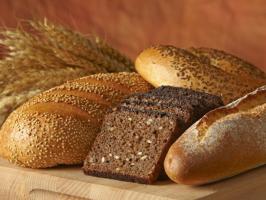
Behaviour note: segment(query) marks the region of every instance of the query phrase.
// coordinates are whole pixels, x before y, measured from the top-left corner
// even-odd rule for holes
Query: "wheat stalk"
[[[0,47],[4,46],[7,51],[5,57],[0,62],[0,126],[10,112],[33,96],[41,92],[63,83],[68,80],[92,74],[103,72],[133,71],[133,63],[127,58],[109,46],[102,40],[95,36],[86,37],[67,28],[45,21],[27,21],[27,30],[24,25],[14,29],[6,29],[0,30]]]
[[[33,31],[31,32],[27,32],[21,28],[13,30],[3,30],[0,34],[4,39],[0,39],[0,44],[5,46],[9,51],[6,58],[0,61],[0,65],[4,65],[8,61],[19,63],[34,63],[45,68],[50,67],[60,67],[81,68],[91,73],[108,72],[129,71],[133,71],[133,64],[130,60],[108,45],[102,40],[95,36],[86,37],[78,33],[59,25],[55,25],[45,20],[43,21],[30,21],[28,24]]]
[[[89,60],[94,63],[103,67],[108,71],[117,71],[118,68],[120,72],[121,71],[127,71],[133,69],[133,65],[131,61],[117,51],[112,48],[99,38],[95,36],[91,36],[86,38],[79,33],[74,32],[64,27],[60,26],[56,26],[46,21],[44,23],[36,22],[31,22],[32,27],[44,34],[48,38],[51,45],[57,50],[62,50],[67,51],[71,53],[76,56]]]

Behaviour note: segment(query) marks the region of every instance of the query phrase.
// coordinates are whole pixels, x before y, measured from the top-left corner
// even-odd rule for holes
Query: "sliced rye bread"
[[[159,174],[163,176],[163,167],[162,163],[169,146],[182,134],[184,130],[207,112],[215,108],[223,105],[221,99],[215,96],[187,89],[170,87],[167,86],[158,88],[148,93],[135,95],[131,96],[105,117],[101,131],[97,137],[89,154],[84,163],[83,169],[86,174],[142,183],[152,183],[158,178]],[[134,138],[139,136],[140,140]],[[130,143],[133,146],[126,146]],[[134,163],[132,166],[130,163]]]
[[[158,88],[147,93],[142,93],[134,95],[124,100],[120,106],[131,108],[135,108],[141,110],[158,110],[164,112],[168,112],[176,114],[178,118],[181,128],[183,131],[189,127],[193,123],[209,111],[214,109],[223,105],[221,98],[219,97],[201,92],[197,92],[189,89],[181,88],[167,86],[163,86]]]
[[[157,98],[155,103],[155,99],[153,103],[155,104],[151,104],[150,102],[141,102],[143,101],[135,102],[137,101],[131,102],[128,98],[129,102],[124,102],[124,103],[120,105],[120,107],[129,108],[135,110],[133,109],[148,111],[157,111],[175,114],[177,116],[177,120],[179,124],[180,128],[181,131],[186,129],[185,125],[190,124],[191,124],[191,122],[194,110],[192,106],[188,104],[186,106],[185,103],[182,107],[175,103],[177,102],[171,101],[174,103],[166,103],[162,100],[159,100],[159,102]]]
[[[107,115],[103,123],[102,128],[95,141],[93,147],[85,161],[83,169],[86,174],[122,180],[149,184],[155,181],[161,171],[163,162],[166,154],[170,146],[174,141],[178,132],[178,126],[176,121],[176,115],[155,111],[149,111],[135,110],[124,108],[120,108],[115,111]]]

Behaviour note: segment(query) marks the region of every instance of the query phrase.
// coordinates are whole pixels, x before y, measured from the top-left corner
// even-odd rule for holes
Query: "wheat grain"
[[[0,125],[9,113],[32,96],[52,87],[59,85],[68,80],[97,73],[104,72],[132,71],[133,67],[133,63],[129,59],[110,47],[102,40],[95,36],[91,36],[87,38],[82,35],[64,27],[50,23],[45,20],[42,22],[27,22],[28,27],[27,32],[22,26],[15,29],[7,29],[0,31],[0,46],[4,46],[7,51],[4,59],[0,60]]]
[[[133,68],[133,63],[127,58],[112,48],[99,38],[95,36],[90,36],[86,38],[79,33],[74,32],[64,27],[60,26],[56,26],[52,24],[47,22],[43,23],[39,22],[31,22],[32,27],[33,27],[44,35],[45,35],[53,49],[55,49],[58,51],[62,50],[70,52],[77,57],[81,57],[88,60],[101,66],[110,72],[119,71],[131,71]]]
[[[45,20],[44,22],[40,22],[30,21],[29,23],[34,33],[29,33],[21,29],[2,31],[0,34],[5,38],[0,41],[0,43],[8,48],[10,52],[7,56],[8,59],[25,59],[42,60],[46,59],[47,63],[64,63],[68,65],[84,68],[94,68],[94,70],[88,70],[95,73],[104,72],[133,71],[133,65],[130,60],[108,45],[102,40],[95,36],[91,36],[87,38],[78,33],[59,25],[55,25]]]

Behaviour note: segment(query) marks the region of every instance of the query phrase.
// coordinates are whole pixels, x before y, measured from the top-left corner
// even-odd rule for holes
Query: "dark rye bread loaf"
[[[221,98],[211,95],[187,89],[164,86],[147,93],[138,94],[131,96],[105,117],[101,131],[98,135],[85,161],[83,169],[86,174],[142,183],[153,183],[162,171],[162,164],[167,151],[172,143],[182,134],[185,128],[189,126],[210,110],[223,105]]]

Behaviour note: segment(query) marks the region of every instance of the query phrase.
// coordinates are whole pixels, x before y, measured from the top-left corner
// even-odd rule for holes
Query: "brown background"
[[[266,0],[160,0],[62,0],[0,0],[0,20],[1,25],[9,27],[15,27],[19,19],[41,19],[45,16],[52,21],[61,23],[81,32],[86,34],[91,33],[99,35],[103,37],[115,47],[123,51],[133,59],[142,49],[154,44],[160,43],[165,44],[172,44],[179,47],[200,46],[212,47],[226,50],[250,61],[266,71]]]

